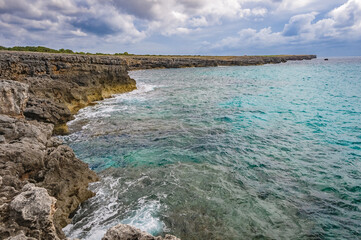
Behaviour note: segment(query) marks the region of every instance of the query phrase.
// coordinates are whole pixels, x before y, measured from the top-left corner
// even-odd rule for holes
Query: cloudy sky
[[[204,55],[303,54],[313,53],[322,56],[350,56],[361,55],[361,0],[0,0],[0,45],[8,47],[16,45],[41,45],[53,48],[68,48],[78,51],[101,52],[113,53],[125,51],[140,54],[200,54]]]

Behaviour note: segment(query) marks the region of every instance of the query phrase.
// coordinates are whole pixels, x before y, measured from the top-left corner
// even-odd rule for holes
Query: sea
[[[129,224],[155,235],[173,234],[184,240],[203,240],[220,239],[224,240],[261,239],[361,239],[361,57],[316,59],[258,66],[235,66],[194,68],[139,70],[128,73],[137,81],[137,90],[117,95],[80,110],[73,121],[68,123],[71,134],[61,138],[74,149],[76,156],[88,164],[102,179],[98,182],[90,184],[90,188],[97,195],[81,205],[74,215],[71,224],[64,228],[67,237],[94,240],[100,240],[107,229],[120,223]]]

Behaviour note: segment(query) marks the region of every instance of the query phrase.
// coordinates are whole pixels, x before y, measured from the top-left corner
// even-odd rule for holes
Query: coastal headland
[[[61,229],[70,223],[72,214],[81,203],[95,195],[87,189],[89,183],[99,180],[96,174],[84,163],[76,157],[72,149],[53,136],[68,133],[66,123],[82,108],[115,94],[136,90],[136,82],[127,75],[129,70],[160,68],[167,68],[256,65],[278,63],[294,60],[307,60],[317,57],[313,55],[248,56],[234,57],[172,56],[108,56],[40,53],[0,51],[0,239],[66,239]],[[128,237],[127,231],[139,238],[147,234],[123,225],[118,225],[110,230],[103,239],[124,239],[118,236]],[[168,235],[164,239],[177,239]],[[147,239],[153,239],[149,234]]]

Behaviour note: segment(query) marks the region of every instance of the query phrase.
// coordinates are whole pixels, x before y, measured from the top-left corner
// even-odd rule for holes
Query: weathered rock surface
[[[28,98],[28,85],[17,82],[9,81],[0,79],[0,114],[4,114],[12,116],[20,116],[22,115],[22,111],[25,107],[26,102]]]
[[[62,228],[70,222],[69,215],[78,207],[80,203],[93,196],[92,192],[87,189],[88,183],[98,180],[97,176],[89,169],[87,165],[76,158],[72,150],[56,138],[52,137],[53,125],[36,121],[29,121],[21,116],[27,99],[22,97],[25,93],[27,88],[23,85],[18,89],[19,82],[6,81],[10,88],[17,89],[8,99],[14,103],[12,109],[17,109],[20,116],[15,117],[8,115],[0,114],[0,239],[5,239],[11,237],[17,237],[14,239],[21,239],[22,235],[39,239],[48,239],[65,238]],[[53,207],[46,213],[45,209],[49,204]],[[49,195],[57,199],[55,203]],[[27,184],[32,182],[35,186]]]
[[[35,238],[42,239],[59,239],[57,236],[53,220],[54,214],[56,209],[55,208],[56,199],[54,197],[50,197],[46,189],[37,187],[33,184],[29,183],[23,187],[20,194],[19,194],[11,201],[10,206],[10,216],[13,221],[21,226],[27,227],[27,235]],[[22,234],[26,236],[23,232]]]
[[[128,67],[125,61],[118,57],[57,54],[0,51],[0,77],[6,79],[14,80],[25,83],[29,85],[29,100],[25,109],[24,114],[27,118],[49,123],[55,124],[55,132],[62,133],[67,131],[66,124],[79,109],[88,105],[95,101],[110,97],[113,94],[130,91],[136,88],[135,81],[128,76]]]
[[[109,229],[106,233],[102,239],[103,240],[180,240],[180,239],[172,235],[166,235],[164,238],[159,236],[155,237],[152,235],[132,226],[123,224],[119,224]]]

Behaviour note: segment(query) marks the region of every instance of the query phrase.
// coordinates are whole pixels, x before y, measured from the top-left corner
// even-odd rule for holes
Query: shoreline
[[[0,147],[2,151],[0,162],[1,223],[0,228],[0,237],[4,239],[22,235],[29,237],[49,239],[66,239],[61,229],[71,221],[70,217],[81,203],[94,195],[87,188],[88,184],[98,180],[96,174],[89,169],[87,165],[77,158],[71,148],[65,145],[55,138],[53,134],[65,134],[67,130],[66,123],[72,119],[79,109],[91,105],[95,102],[110,97],[114,94],[129,92],[136,89],[136,82],[128,76],[128,71],[162,68],[205,67],[228,66],[244,66],[270,64],[285,62],[289,60],[307,60],[317,57],[313,55],[277,56],[218,57],[150,56],[102,56],[0,51],[0,107]],[[38,212],[30,211],[28,206],[42,206]],[[23,196],[33,196],[33,202]],[[44,224],[49,227],[43,229]]]

